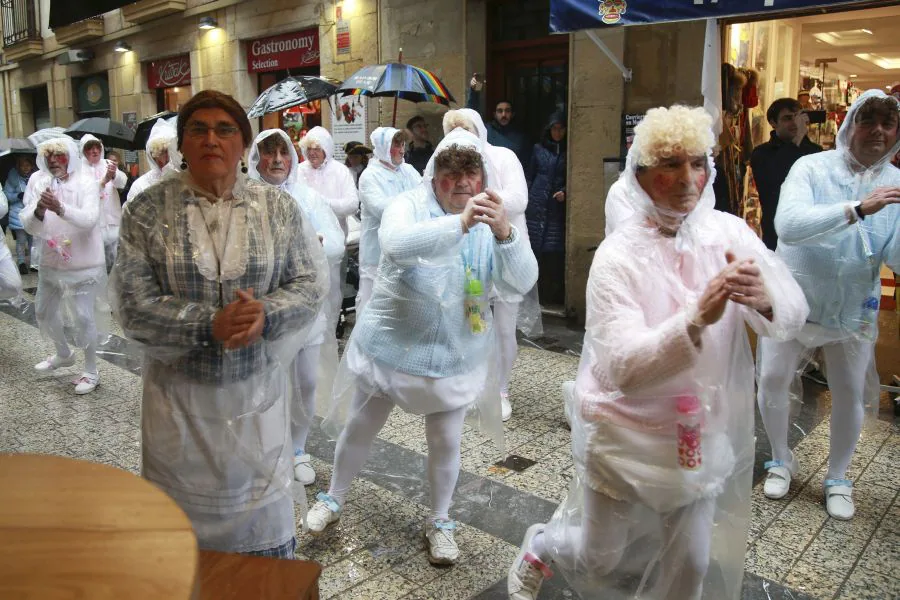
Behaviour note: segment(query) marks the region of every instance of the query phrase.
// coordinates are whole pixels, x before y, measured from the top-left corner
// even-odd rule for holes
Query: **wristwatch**
[[[864,220],[865,216],[861,209],[861,202],[856,202],[853,208],[855,212],[859,219],[860,220]]]

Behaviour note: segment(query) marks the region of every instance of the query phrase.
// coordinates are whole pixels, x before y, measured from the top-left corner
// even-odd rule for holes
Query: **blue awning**
[[[646,24],[662,22],[720,18],[744,15],[764,15],[769,12],[774,16],[782,12],[826,7],[830,9],[854,5],[866,5],[889,4],[862,0],[677,0],[550,0],[550,30],[555,33],[560,33],[611,26]]]

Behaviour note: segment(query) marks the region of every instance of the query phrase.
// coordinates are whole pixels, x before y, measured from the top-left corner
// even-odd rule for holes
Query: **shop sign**
[[[147,69],[148,77],[148,84],[150,89],[170,88],[181,86],[189,86],[191,83],[191,68],[189,55],[181,55],[181,56],[150,62]]]
[[[741,15],[776,15],[788,11],[824,7],[832,8],[864,3],[868,0],[730,0],[726,1],[712,0],[550,0],[550,28],[552,32],[559,33],[621,25],[647,24],[651,23],[731,17]]]
[[[336,9],[336,51],[337,55],[348,55],[351,51],[350,21],[343,19],[342,6],[338,6]]]
[[[101,76],[97,75],[77,80],[77,103],[78,113],[84,113],[108,111],[110,108],[110,102],[108,80],[105,74]]]
[[[334,151],[333,156],[334,160],[343,163],[346,157],[344,150],[345,144],[351,141],[356,141],[363,144],[367,143],[366,129],[367,115],[366,98],[362,96],[344,96],[336,95],[331,97],[331,132],[334,143]]]
[[[137,172],[138,153],[132,150],[126,150],[124,154],[125,170],[134,177]],[[135,133],[137,129],[138,121],[136,112],[131,111],[127,112],[122,112],[122,123],[130,130]]]
[[[320,52],[319,45],[319,32],[317,27],[301,31],[248,42],[247,54],[248,58],[248,72],[253,73],[314,66],[319,65]]]

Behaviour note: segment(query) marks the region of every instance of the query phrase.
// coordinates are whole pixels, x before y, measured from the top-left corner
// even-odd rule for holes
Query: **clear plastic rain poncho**
[[[347,219],[359,211],[359,198],[357,188],[353,177],[348,168],[333,158],[334,150],[334,143],[331,135],[325,128],[317,126],[311,129],[306,135],[300,145],[304,161],[299,167],[299,173],[307,184],[327,200],[338,219],[346,237],[348,230]],[[325,160],[320,168],[314,169],[308,160],[307,144],[315,142],[325,153]]]
[[[326,293],[328,268],[321,245],[294,198],[276,188],[239,175],[229,198],[211,199],[193,183],[189,170],[159,182],[125,205],[118,258],[112,276],[115,313],[127,337],[140,345],[143,355],[142,474],[172,497],[189,516],[202,548],[231,552],[254,552],[290,544],[295,533],[293,501],[305,506],[305,494],[293,484],[289,402],[290,365],[307,340]],[[212,336],[216,315],[238,299],[238,290],[251,293],[264,304],[265,324],[261,338],[245,347],[229,350]]]
[[[154,154],[159,154],[164,150],[168,153],[172,143],[176,141],[177,134],[174,124],[162,119],[158,119],[151,129],[145,148],[145,156],[150,170],[139,177],[132,185],[129,191],[127,202],[136,197],[147,188],[161,180],[164,174],[164,168],[171,164],[173,155],[169,155],[170,161],[162,169],[153,157]]]
[[[39,329],[48,340],[57,341],[64,339],[82,349],[94,346],[109,330],[109,307],[107,303],[107,275],[100,221],[99,187],[91,174],[82,168],[81,155],[75,140],[66,136],[47,140],[38,146],[36,163],[39,170],[31,175],[23,198],[24,204],[20,217],[25,230],[35,237],[35,248],[39,249],[40,263],[35,308]],[[44,191],[51,191],[63,207],[62,217],[47,209],[42,221],[33,214]],[[60,180],[49,171],[47,156],[51,153],[65,154],[68,160],[66,178]]]
[[[510,221],[528,242],[528,233],[525,214],[528,202],[528,188],[523,168],[516,154],[510,149],[489,144],[487,140],[488,132],[479,113],[471,109],[464,108],[455,111],[473,123],[493,169],[492,186],[503,199]],[[517,322],[517,328],[526,335],[532,337],[539,337],[542,333],[541,308],[536,286],[526,294],[501,294],[495,289],[495,294],[505,302],[510,304],[519,303]]]
[[[698,204],[681,222],[674,235],[662,232],[659,223],[671,223],[638,183],[634,166],[627,168],[621,179],[636,213],[619,226],[598,248],[588,280],[586,333],[576,383],[564,385],[576,470],[569,492],[544,531],[544,545],[555,571],[560,572],[584,599],[720,600],[740,598],[750,509],[751,480],[754,460],[754,365],[745,323],[761,335],[787,338],[798,331],[809,312],[802,293],[785,266],[740,219],[714,210],[712,185],[715,175],[712,157],[708,153],[708,179]],[[687,330],[706,285],[726,267],[729,250],[740,260],[752,258],[759,267],[773,306],[773,321],[746,307],[729,301],[721,320],[703,330],[699,347],[691,339]],[[640,125],[631,152],[639,151]]]
[[[117,239],[122,216],[122,209],[118,190],[122,190],[127,184],[127,175],[121,170],[116,168],[114,179],[100,188],[101,213],[100,224],[104,245],[108,248],[113,247],[113,255],[110,259],[108,264],[112,264],[114,256],[114,246]],[[114,163],[105,158],[105,147],[99,139],[87,133],[79,141],[79,149],[84,167],[98,183],[102,181],[106,175],[108,166]],[[92,165],[84,154],[84,147],[91,142],[100,143],[100,159],[97,163]]]
[[[448,134],[437,147],[420,186],[397,197],[384,212],[379,233],[382,254],[371,300],[359,318],[345,351],[334,387],[334,404],[322,427],[337,439],[348,417],[363,410],[374,396],[385,397],[410,414],[427,415],[470,406],[469,419],[492,439],[501,457],[504,447],[498,387],[494,365],[495,341],[488,299],[492,284],[507,293],[525,293],[537,280],[537,264],[526,240],[517,232],[510,243],[498,244],[487,224],[477,224],[464,235],[460,216],[444,213],[433,190],[434,160],[442,151],[456,145],[478,149],[485,164],[490,164],[477,137],[459,128]],[[486,187],[491,186],[491,168],[487,168]]]
[[[18,298],[21,294],[22,288],[22,281],[15,261],[9,249],[4,236],[0,241],[0,273],[0,301]],[[8,214],[8,202],[4,193],[0,190],[0,220]]]
[[[319,405],[328,406],[338,362],[338,349],[336,337],[331,334],[335,329],[338,315],[330,303],[324,302],[303,346],[304,351],[294,362],[292,373],[294,378],[291,416],[294,430],[294,450],[302,450],[304,443],[296,438],[305,438],[315,416],[316,397]],[[260,132],[251,146],[248,164],[248,176],[255,181],[265,181],[258,168],[260,160],[259,144],[272,135],[277,136],[284,142],[290,156],[287,179],[278,188],[294,197],[301,211],[320,240],[328,265],[329,286],[340,277],[340,269],[345,250],[343,233],[337,219],[328,203],[299,177],[298,169],[299,163],[296,151],[287,133],[280,129],[271,129]]]
[[[889,163],[900,148],[900,139],[875,163],[866,167],[855,157],[851,141],[863,125],[858,120],[859,112],[870,100],[891,102],[894,111],[900,111],[899,102],[877,89],[864,92],[850,108],[837,137],[836,149],[801,158],[795,163],[783,185],[774,224],[779,237],[777,254],[784,260],[804,292],[810,307],[809,319],[794,341],[779,343],[765,339],[758,345],[759,406],[772,448],[773,462],[766,467],[790,466],[793,460],[787,443],[788,429],[802,429],[789,423],[799,411],[804,394],[801,375],[817,347],[825,361],[818,367],[825,372],[832,398],[829,470],[826,479],[830,485],[852,486],[845,478],[865,418],[877,418],[881,397],[873,349],[878,337],[878,314],[881,295],[880,270],[883,263],[896,271],[900,270],[900,205],[894,204],[860,220],[854,207],[879,188],[900,186],[900,171]]]
[[[370,137],[374,157],[360,176],[359,185],[359,192],[361,208],[361,228],[359,257],[361,278],[374,281],[381,256],[381,249],[378,239],[378,233],[384,211],[393,199],[400,194],[416,187],[421,183],[421,177],[414,167],[404,162],[399,165],[393,165],[390,153],[393,139],[400,130],[389,127],[379,127],[373,131]]]

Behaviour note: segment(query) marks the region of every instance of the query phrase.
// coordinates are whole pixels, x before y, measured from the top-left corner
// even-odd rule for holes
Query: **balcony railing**
[[[0,0],[0,13],[2,13],[3,35],[3,47],[9,47],[24,41],[35,40],[41,40],[40,29],[36,13],[34,0]]]

